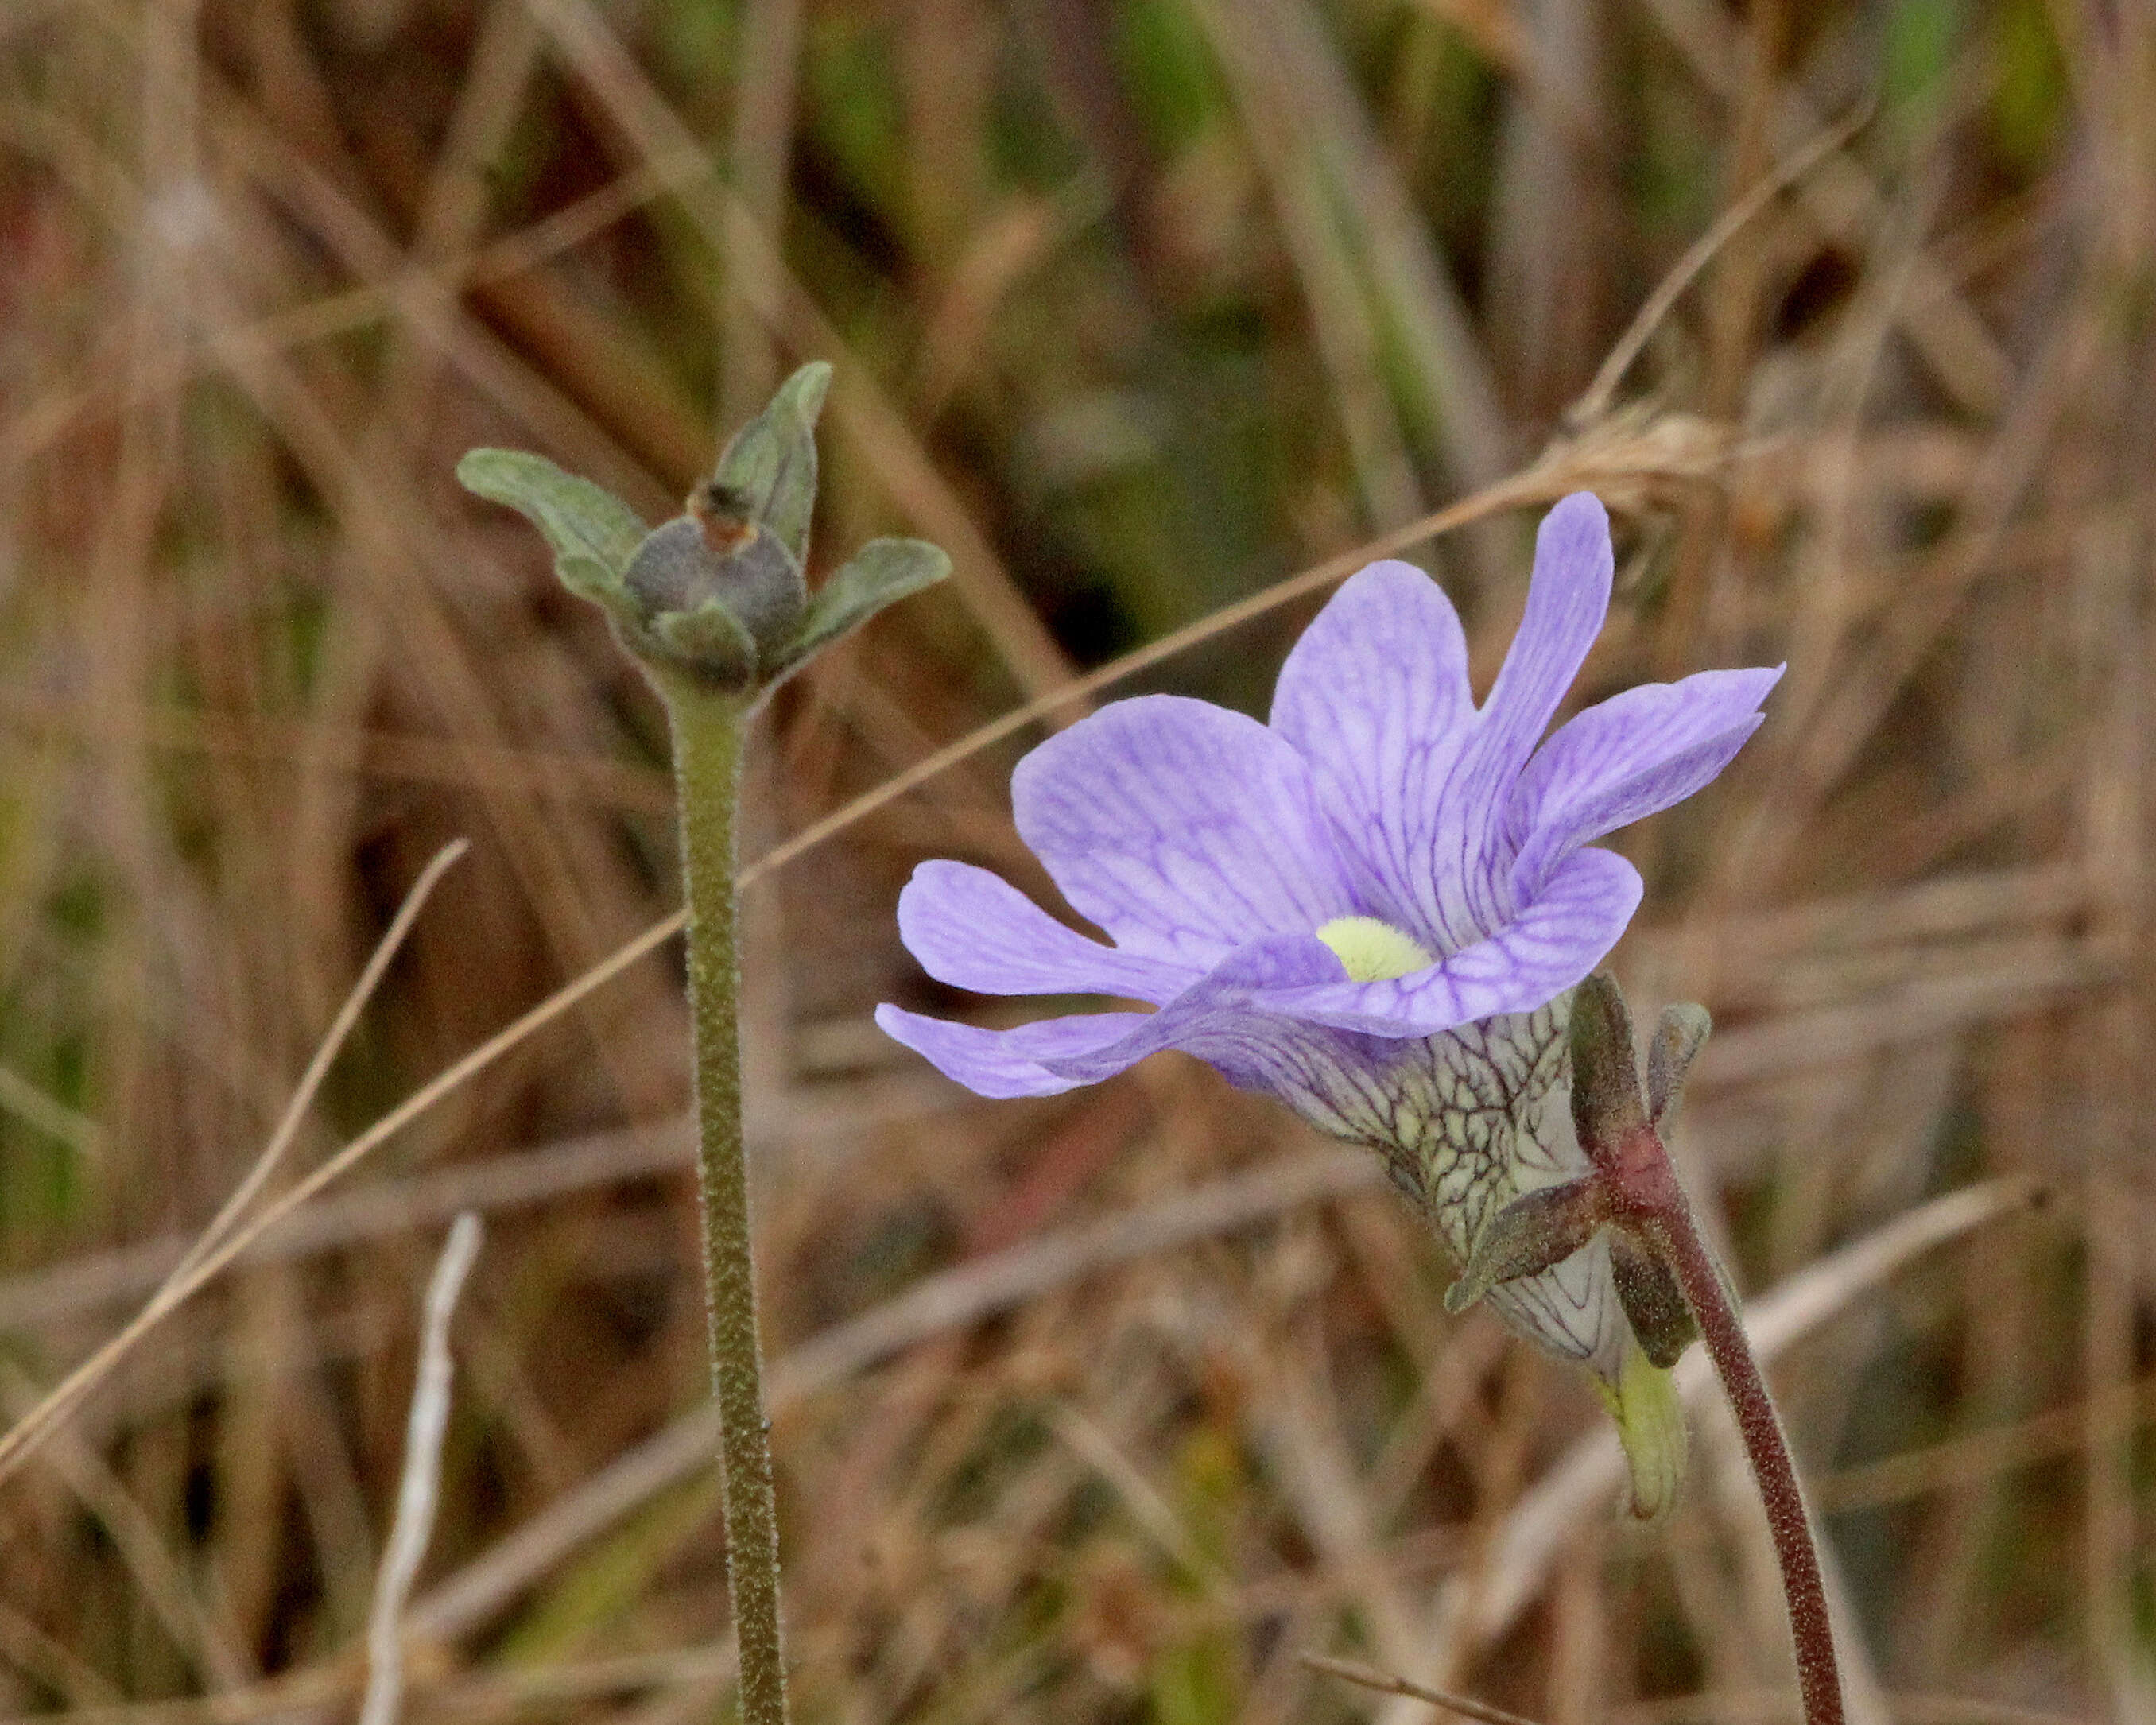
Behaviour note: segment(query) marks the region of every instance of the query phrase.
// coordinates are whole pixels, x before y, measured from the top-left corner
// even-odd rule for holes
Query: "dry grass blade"
[[[1737,233],[1820,163],[1844,147],[1869,123],[1876,111],[1876,100],[1867,100],[1778,165],[1731,205],[1663,276],[1609,352],[1590,385],[1565,414],[1567,424],[1578,429],[1594,424],[1607,413],[1620,384],[1656,331],[1692,282]]]
[[[639,1130],[604,1132],[468,1162],[413,1177],[383,1181],[292,1213],[285,1222],[259,1236],[241,1259],[249,1264],[279,1262],[403,1234],[451,1219],[465,1209],[486,1213],[543,1204],[597,1187],[687,1168],[692,1163],[691,1142],[685,1120]],[[142,1243],[0,1282],[0,1327],[30,1327],[58,1322],[151,1291],[178,1265],[189,1240],[176,1236]]]
[[[1470,1697],[1422,1685],[1371,1667],[1325,1656],[1301,1652],[1296,1656],[1299,1662],[1312,1670],[1337,1677],[1366,1689],[1421,1701],[1488,1725],[1537,1725],[1534,1721]]]
[[[282,1161],[344,1044],[443,875],[468,852],[470,842],[460,839],[439,850],[417,879],[325,1034],[262,1154],[175,1268],[174,1280],[182,1279],[223,1241],[237,1219],[265,1186]],[[0,1474],[4,1474],[4,1451],[0,1451]]]
[[[0,1068],[0,1107],[93,1160],[103,1154],[102,1136],[95,1121],[49,1096],[10,1069]]]
[[[453,1370],[449,1332],[455,1306],[482,1240],[479,1217],[467,1211],[457,1216],[434,1271],[426,1295],[421,1348],[407,1427],[405,1456],[392,1532],[380,1567],[368,1634],[368,1680],[359,1715],[360,1725],[393,1725],[400,1711],[404,1678],[401,1626],[403,1608],[431,1537],[439,1493],[442,1446],[446,1434]]]
[[[279,1165],[349,1034],[443,873],[464,855],[469,845],[461,839],[440,850],[416,880],[312,1058],[268,1144],[248,1174],[156,1294],[122,1331],[66,1378],[0,1439],[0,1481],[16,1470],[54,1422],[62,1418],[106,1375],[137,1340],[193,1291],[215,1265],[229,1260],[228,1240],[252,1237],[249,1232],[234,1233],[238,1219]]]
[[[1373,1188],[1383,1179],[1376,1158],[1358,1149],[1255,1170],[1147,1208],[1045,1238],[931,1277],[883,1305],[839,1324],[773,1359],[767,1380],[774,1420],[805,1399],[921,1341],[1037,1297],[1086,1276],[1228,1232],[1316,1199]],[[490,1619],[572,1551],[669,1486],[711,1466],[717,1421],[709,1408],[682,1415],[419,1600],[410,1615],[414,1631],[443,1640],[465,1633]]]
[[[373,1151],[483,1070],[680,932],[683,919],[678,914],[648,931],[466,1055],[255,1214],[234,1227],[223,1241],[182,1275],[175,1275],[136,1319],[47,1397],[39,1411],[49,1409],[38,1428],[18,1438],[32,1423],[26,1419],[0,1441],[0,1480],[13,1471],[53,1419],[61,1415],[155,1325],[248,1250],[263,1234],[306,1204]]]

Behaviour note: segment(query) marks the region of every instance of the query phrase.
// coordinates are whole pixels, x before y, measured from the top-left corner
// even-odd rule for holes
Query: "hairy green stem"
[[[687,911],[688,992],[693,1021],[700,1187],[713,1380],[722,1423],[721,1452],[727,1574],[737,1637],[742,1725],[783,1725],[786,1718],[775,1491],[764,1406],[742,1118],[737,947],[737,817],[748,703],[738,696],[713,692],[681,680],[665,689],[672,729]]]

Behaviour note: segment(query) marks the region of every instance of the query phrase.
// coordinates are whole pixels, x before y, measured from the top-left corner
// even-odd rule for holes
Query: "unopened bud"
[[[939,548],[911,540],[871,540],[811,598],[803,574],[819,477],[814,428],[830,379],[830,367],[818,362],[798,369],[723,451],[714,473],[690,495],[683,515],[649,532],[620,500],[534,455],[505,450],[472,450],[459,465],[459,478],[475,492],[518,510],[540,528],[556,553],[557,572],[572,590],[605,608],[622,644],[643,664],[663,691],[687,685],[750,702],[811,655],[885,606],[946,576],[950,560]]]
[[[808,600],[801,569],[776,536],[759,523],[729,517],[712,507],[712,486],[706,485],[690,501],[690,513],[664,524],[644,539],[624,572],[624,586],[641,614],[640,621],[670,641],[675,631],[661,628],[663,620],[721,607],[752,649],[747,654],[696,659],[690,668],[721,686],[750,686],[798,631]]]

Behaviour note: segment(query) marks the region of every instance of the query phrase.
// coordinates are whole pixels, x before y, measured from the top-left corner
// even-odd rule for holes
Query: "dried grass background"
[[[937,539],[958,572],[789,686],[760,734],[749,850],[763,853],[1003,713],[1464,497],[1471,521],[1409,545],[1460,602],[1486,680],[1522,604],[1532,501],[1591,481],[1620,512],[1620,598],[1580,698],[1692,667],[1789,660],[1766,729],[1711,792],[1622,839],[1651,888],[1616,964],[1637,999],[1702,999],[1718,1017],[1679,1142],[1747,1292],[1789,1324],[1774,1373],[1834,1549],[1859,1722],[2156,1718],[2156,1261],[2151,1224],[2150,609],[2156,527],[2156,13],[2128,0],[9,0],[0,24],[0,1406],[18,1414],[124,1322],[244,1176],[398,900],[443,842],[469,837],[309,1113],[284,1183],[677,905],[662,722],[595,617],[555,588],[536,537],[449,478],[473,443],[536,447],[662,516],[790,363],[833,359],[819,563],[882,530]],[[1007,770],[1065,701],[849,823],[749,889],[751,1106],[800,1717],[835,1722],[1409,1720],[1420,1711],[1311,1673],[1297,1651],[1344,1652],[1565,1724],[1794,1717],[1764,1527],[1711,1402],[1684,1507],[1661,1530],[1622,1523],[1586,1389],[1475,1317],[1445,1317],[1440,1256],[1365,1168],[1176,1055],[1065,1099],[980,1103],[875,1034],[876,1000],[988,1011],[929,988],[894,939],[896,888],[923,855],[965,855],[1047,891],[1009,825]],[[138,1723],[348,1717],[400,1465],[426,1277],[452,1211],[485,1211],[489,1234],[451,1332],[458,1373],[437,1525],[408,1624],[409,1717],[686,1722],[727,1706],[726,1604],[704,1440],[678,952],[666,946],[493,1058],[153,1332],[0,1489],[0,1715]],[[1114,680],[1257,705],[1315,591]],[[1719,245],[1614,388],[1573,409],[1641,303],[1746,191],[1871,100],[1870,116]],[[1979,1205],[1917,1252],[1902,1219],[1969,1186]],[[2048,1209],[1983,1198],[2037,1176]]]

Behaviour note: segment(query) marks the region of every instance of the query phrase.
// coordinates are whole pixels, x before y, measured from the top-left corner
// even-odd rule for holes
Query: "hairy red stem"
[[[1811,1527],[1784,1432],[1732,1300],[1681,1190],[1671,1177],[1666,1196],[1645,1219],[1645,1225],[1676,1275],[1737,1417],[1743,1443],[1764,1504],[1784,1587],[1806,1725],[1843,1725],[1844,1704],[1823,1579]]]

